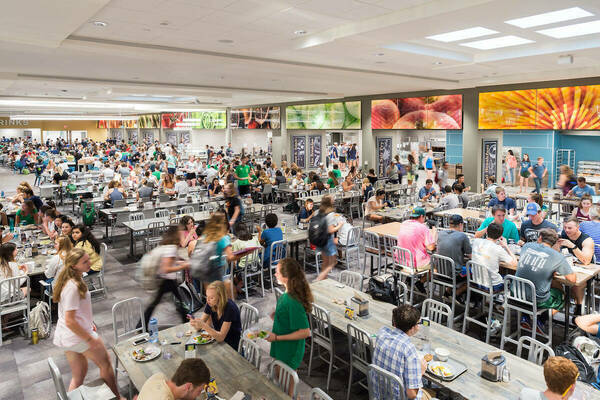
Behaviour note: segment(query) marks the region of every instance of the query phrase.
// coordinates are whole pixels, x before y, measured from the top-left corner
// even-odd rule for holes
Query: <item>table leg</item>
[[[593,281],[593,277],[587,281],[586,284],[586,309],[585,314],[589,314],[593,312],[594,312],[594,308],[595,304],[594,305],[593,286]]]
[[[134,251],[134,244],[135,246],[134,239],[134,234],[133,229],[130,229],[130,256],[134,257],[135,256]]]
[[[105,218],[106,222],[105,227],[105,238],[108,239],[109,237],[109,230],[110,216],[106,214],[105,213]]]
[[[569,331],[570,321],[570,307],[571,291],[571,287],[567,285],[565,287],[565,306],[564,311],[565,319],[564,330],[564,334],[563,336],[565,341],[567,340]],[[549,321],[550,324],[553,321]],[[534,330],[537,327],[533,327]]]

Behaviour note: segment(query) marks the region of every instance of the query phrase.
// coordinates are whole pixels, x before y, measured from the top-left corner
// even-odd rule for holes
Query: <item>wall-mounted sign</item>
[[[318,168],[320,163],[322,162],[321,156],[322,152],[322,139],[320,135],[309,136],[309,168]]]
[[[227,129],[227,120],[225,111],[206,111],[202,112],[162,113],[161,124],[163,128],[172,129],[181,129],[185,130],[194,129],[200,130],[204,129],[206,130]]]
[[[392,137],[377,137],[377,154],[378,176],[381,177],[385,177],[386,173],[386,169],[392,160]]]
[[[0,119],[0,127],[12,127],[29,126],[29,121],[27,120],[11,120],[7,118],[8,119]]]
[[[497,181],[497,168],[498,164],[497,153],[497,148],[498,140],[483,140],[482,165],[482,183],[487,182],[487,178],[491,176],[495,177]]]
[[[293,136],[293,147],[292,151],[293,153],[293,161],[298,167],[302,168],[306,167],[306,136]]]
[[[404,98],[373,100],[371,103],[371,125],[372,129],[394,129],[411,130],[416,129],[420,130],[433,129],[462,129],[462,95],[444,95],[440,96],[435,96]]]
[[[344,102],[300,105],[290,106],[286,107],[286,125],[287,129],[361,129],[361,104],[359,100],[353,102]]]
[[[235,109],[231,109],[231,129],[280,129],[280,107],[268,106],[270,107],[254,107]]]

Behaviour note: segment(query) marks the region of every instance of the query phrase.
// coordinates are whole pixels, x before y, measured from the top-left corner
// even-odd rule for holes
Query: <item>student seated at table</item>
[[[440,207],[444,207],[446,209],[462,208],[462,203],[459,198],[450,185],[446,185],[443,189],[444,194],[440,201]]]
[[[333,171],[329,171],[328,176],[327,184],[329,188],[336,188],[338,185],[339,184],[338,179],[334,173]]]
[[[339,180],[342,176],[340,169],[338,164],[334,164],[333,166],[333,170],[332,171],[336,179]]]
[[[384,200],[385,198],[385,189],[378,189],[373,196],[368,199],[366,209],[366,217],[373,221],[380,222],[383,220],[383,216],[373,214],[377,211],[383,208],[386,204]]]
[[[15,218],[15,225],[17,226],[22,225],[20,226],[29,225],[39,225],[39,214],[32,201],[29,200],[22,203],[21,207],[17,210]]]
[[[498,186],[497,184],[494,176],[488,176],[486,180],[488,186],[487,187],[483,192],[483,194],[490,196],[492,198],[496,198],[496,189]]]
[[[123,189],[118,181],[110,181],[108,188],[109,188],[105,196],[104,195],[104,200],[110,203],[111,207],[114,207],[114,202],[118,200],[122,200],[127,197],[127,193]]]
[[[463,208],[467,208],[469,200],[468,195],[468,194],[464,192],[463,185],[457,184],[456,182],[452,185],[452,189],[455,194],[456,194],[460,201],[460,207]]]
[[[43,206],[43,202],[39,196],[36,196],[31,188],[24,188],[23,191],[24,199],[22,200],[27,201],[32,201],[34,205],[37,210],[41,210],[42,206]]]
[[[274,184],[276,185],[285,184],[287,181],[286,177],[283,174],[281,170],[277,169],[275,173],[275,179]]]
[[[214,178],[208,187],[209,195],[210,197],[215,196],[220,194],[224,191],[223,190],[222,186],[221,186],[218,178]]]
[[[538,309],[551,309],[557,311],[563,309],[565,301],[563,291],[557,288],[551,287],[555,274],[564,276],[567,281],[573,284],[577,281],[576,274],[562,254],[553,248],[558,243],[558,235],[555,230],[546,228],[539,230],[538,240],[535,242],[526,243],[521,249],[519,262],[515,276],[533,281],[536,291],[536,300]],[[544,325],[548,314],[544,313],[537,319],[538,323],[538,331],[544,331]],[[528,317],[523,316],[521,320],[521,325],[527,329],[531,329],[530,321]]]
[[[52,282],[54,278],[60,273],[60,271],[64,265],[64,261],[67,255],[73,248],[73,244],[68,236],[64,236],[60,235],[55,241],[54,247],[57,253],[51,257],[48,261],[44,273],[47,279],[48,283]]]
[[[591,221],[590,210],[593,204],[591,196],[587,195],[583,195],[580,199],[578,207],[575,208],[572,213],[572,216],[577,218],[580,222],[587,221]]]
[[[9,226],[7,214],[3,211],[2,212],[4,205],[0,203],[0,225],[5,226]]]
[[[241,320],[239,308],[234,301],[228,298],[223,281],[214,281],[207,286],[206,291],[206,299],[207,303],[201,318],[197,319],[191,319],[190,323],[197,331],[204,330],[218,342],[225,342],[231,346],[234,350],[238,349],[239,342],[241,334]]]
[[[182,175],[177,175],[176,180],[176,182],[174,186],[174,192],[178,195],[187,195],[189,192],[189,186],[184,176]]]
[[[65,216],[61,216],[62,223],[61,226],[61,231],[60,229],[61,234],[69,237],[73,243],[75,245],[75,241],[72,236],[72,231],[75,226],[74,222],[72,220]]]
[[[437,192],[436,192],[434,187],[433,186],[433,182],[431,179],[427,179],[426,182],[425,186],[421,188],[418,195],[419,195],[419,199],[422,201],[430,201],[434,200],[437,196]]]
[[[342,188],[344,192],[348,192],[352,190],[354,188],[354,184],[352,180],[353,178],[350,173],[345,177],[345,178],[343,182],[342,183]]]
[[[72,230],[71,236],[75,243],[75,248],[82,248],[90,258],[90,264],[91,266],[88,275],[96,274],[103,268],[103,261],[100,255],[101,247],[100,249],[100,244],[86,225],[77,225]]]
[[[586,178],[582,176],[577,178],[577,185],[572,188],[567,194],[567,196],[571,196],[580,197],[580,198],[584,195],[595,196],[595,191],[591,186],[586,183]]]
[[[265,216],[265,222],[268,229],[262,230],[260,226],[257,226],[259,240],[262,246],[265,247],[263,254],[263,268],[268,269],[271,264],[270,255],[271,257],[271,247],[274,242],[283,240],[283,233],[280,227],[277,226],[278,222],[278,218],[276,214],[270,213]]]
[[[457,288],[456,295],[458,296],[466,291],[466,285],[461,284],[467,280],[466,260],[471,257],[472,250],[469,238],[464,232],[464,221],[461,215],[454,214],[449,217],[449,230],[440,231],[438,235],[437,250],[437,254],[451,258],[454,262],[457,283],[461,286]],[[446,295],[451,295],[449,289],[447,289]]]
[[[497,205],[501,206],[510,214],[516,214],[516,202],[512,199],[506,195],[505,189],[499,186],[495,188],[496,198],[492,198],[488,204],[488,206],[490,209]]]
[[[181,228],[180,235],[181,238],[180,247],[188,249],[189,253],[189,244],[194,241],[198,239],[198,237],[195,220],[191,215],[185,215],[181,217],[179,224]]]
[[[541,229],[551,229],[555,231],[557,230],[556,226],[544,218],[544,215],[540,207],[537,203],[528,203],[526,209],[526,214],[529,218],[521,223],[520,234],[521,241],[518,244],[522,244],[525,242],[536,242],[538,238],[538,234]]]
[[[320,192],[326,189],[325,185],[323,183],[318,175],[314,174],[313,177],[312,183],[310,187],[310,190],[317,190]]]
[[[547,218],[548,208],[546,204],[544,204],[543,195],[535,192],[530,192],[527,197],[527,204],[532,203],[537,203],[541,210],[541,214],[545,220]],[[518,219],[523,220],[528,220],[527,211],[527,207],[526,205],[518,216]]]
[[[400,393],[400,387],[395,384],[393,399],[398,399],[406,397],[410,399],[431,399],[434,394],[423,388],[422,378],[426,371],[428,362],[424,359],[420,358],[416,348],[411,339],[419,330],[420,312],[413,306],[405,304],[397,307],[392,311],[392,327],[384,326],[377,331],[375,344],[373,350],[372,363],[397,376],[403,383],[405,393]],[[373,388],[374,400],[389,400],[380,394],[379,380],[369,375],[370,384]]]
[[[198,358],[184,359],[175,372],[170,380],[161,372],[156,373],[146,380],[140,391],[137,400],[172,400],[176,399],[187,400],[194,400],[200,397],[210,381],[210,371],[202,359]]]
[[[585,221],[580,223],[580,230],[584,233],[591,237],[594,241],[595,245],[595,252],[596,262],[600,261],[600,210],[597,205],[590,209],[589,215],[591,219],[590,221]]]
[[[303,206],[300,210],[297,218],[297,222],[300,223],[308,223],[314,214],[315,213],[314,208],[314,204],[313,200],[309,198],[309,199],[305,200],[305,202]]]
[[[425,209],[421,207],[415,207],[410,215],[410,219],[402,222],[399,229],[397,245],[402,248],[408,249],[412,253],[413,257],[414,267],[419,271],[430,269],[430,256],[428,252],[435,251],[438,235],[437,229],[433,226],[430,230],[425,223],[426,217]],[[424,291],[422,285],[417,284],[418,288]]]
[[[361,188],[363,196],[363,201],[368,201],[368,200],[371,196],[374,190],[374,188],[371,182],[368,178],[363,178]]]
[[[140,199],[144,201],[152,201],[153,193],[154,189],[152,183],[146,178],[142,179],[142,183],[141,187],[137,190],[136,195],[136,200],[140,202]]]
[[[19,265],[16,261],[18,250],[16,244],[11,242],[0,245],[0,280],[11,278],[21,275],[25,275],[27,273],[27,269],[25,265]],[[7,300],[9,294],[7,289],[2,292],[5,298],[0,298],[0,302],[3,302]],[[24,296],[27,296],[27,287],[20,288]],[[26,279],[24,277],[21,285],[26,284]]]
[[[543,392],[525,387],[520,394],[519,400],[538,400],[561,399],[567,400],[572,397],[576,386],[579,373],[578,367],[570,360],[566,358],[558,356],[552,356],[545,361],[543,367],[543,373],[547,389]]]
[[[498,291],[503,289],[503,278],[499,273],[499,268],[501,264],[514,269],[517,265],[517,260],[515,256],[508,246],[505,238],[503,235],[504,230],[502,225],[494,221],[489,224],[486,229],[487,238],[475,238],[472,243],[472,260],[477,263],[486,267],[491,273],[491,281],[490,283],[485,275],[482,283],[485,288],[493,287],[494,291]]]
[[[507,241],[511,241],[515,243],[519,242],[519,232],[515,224],[511,221],[505,218],[506,214],[505,208],[501,205],[495,205],[492,209],[492,217],[489,217],[484,220],[475,234],[475,238],[481,238],[485,236],[487,232],[487,228],[491,223],[495,223],[503,227],[503,231],[502,235]]]
[[[234,253],[248,248],[257,247],[261,247],[261,243],[259,241],[257,236],[253,235],[248,229],[246,224],[237,224],[234,231],[237,238],[232,244],[232,250]],[[254,261],[255,254],[254,252],[249,255],[241,257],[237,265],[241,269],[245,268],[247,264]]]

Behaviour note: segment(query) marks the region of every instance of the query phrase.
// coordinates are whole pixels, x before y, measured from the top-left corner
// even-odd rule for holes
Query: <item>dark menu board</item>
[[[252,107],[236,109],[231,109],[231,119],[230,117],[231,128],[236,129],[280,129],[280,107],[270,106],[268,107]]]
[[[320,163],[322,162],[321,158],[322,150],[322,144],[321,139],[322,139],[320,135],[316,136],[309,136],[309,168],[318,168]]]
[[[493,176],[497,179],[496,175],[497,173],[497,140],[483,140],[482,166],[482,183],[487,182],[487,177]]]
[[[385,177],[386,168],[392,160],[392,138],[384,137],[386,138],[377,137],[377,147],[378,177]]]
[[[302,168],[306,168],[306,136],[293,136],[293,161],[298,167]]]

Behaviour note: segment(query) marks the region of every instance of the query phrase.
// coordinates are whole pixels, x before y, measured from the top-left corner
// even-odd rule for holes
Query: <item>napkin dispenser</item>
[[[358,311],[357,315],[360,317],[364,317],[369,315],[369,302],[356,294],[351,299],[352,302],[354,306],[354,309]]]
[[[196,345],[193,343],[186,343],[185,346],[184,359],[188,359],[188,358],[192,359],[193,358],[197,358],[198,356],[196,349]]]
[[[506,361],[505,357],[501,353],[501,351],[494,351],[489,353],[488,353],[482,358],[482,362],[481,377],[489,380],[494,382],[503,381],[503,374],[506,367]]]

